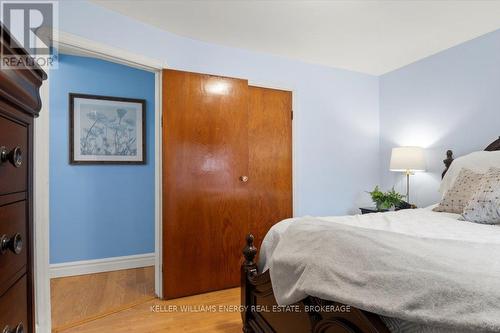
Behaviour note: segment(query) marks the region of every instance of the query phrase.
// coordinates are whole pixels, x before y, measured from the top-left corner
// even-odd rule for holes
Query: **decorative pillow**
[[[463,168],[460,172],[452,187],[446,192],[440,203],[433,211],[440,212],[444,212],[462,214],[465,206],[469,202],[473,195],[478,189],[483,174],[475,172],[469,169]]]
[[[471,222],[487,224],[500,224],[500,169],[496,168],[490,168],[486,174],[484,174],[480,182],[478,189],[472,197],[469,203],[465,206],[463,214],[464,219]]]

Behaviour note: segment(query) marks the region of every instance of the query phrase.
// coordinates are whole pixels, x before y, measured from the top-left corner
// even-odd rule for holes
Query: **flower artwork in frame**
[[[136,99],[69,93],[70,129],[70,164],[145,164],[145,105],[146,101],[142,99]]]

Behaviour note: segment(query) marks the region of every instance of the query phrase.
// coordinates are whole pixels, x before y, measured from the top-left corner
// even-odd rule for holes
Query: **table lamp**
[[[406,194],[406,200],[409,204],[410,180],[410,175],[414,174],[414,172],[425,171],[426,168],[425,163],[424,150],[420,147],[397,147],[392,149],[390,164],[390,171],[403,172],[406,174],[407,181]]]

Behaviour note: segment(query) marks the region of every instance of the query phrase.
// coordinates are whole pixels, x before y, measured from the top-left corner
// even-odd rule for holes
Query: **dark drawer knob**
[[[4,254],[7,250],[11,250],[14,254],[20,254],[22,250],[23,246],[23,242],[22,237],[19,233],[16,233],[15,235],[10,238],[6,235],[4,235],[0,236],[0,254]]]
[[[22,322],[15,327],[11,328],[8,325],[4,327],[2,333],[24,333],[24,327]]]
[[[6,147],[1,146],[3,147],[0,147],[0,162],[3,163],[8,161],[17,168],[21,167],[22,165],[23,160],[22,151],[20,146],[15,147],[12,151],[9,152]]]

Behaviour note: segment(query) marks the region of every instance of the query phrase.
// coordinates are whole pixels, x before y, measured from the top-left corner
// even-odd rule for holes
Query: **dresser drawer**
[[[3,287],[7,287],[6,284],[11,283],[12,276],[21,270],[26,268],[27,261],[26,234],[26,202],[22,201],[0,207],[0,290],[4,289]]]
[[[0,115],[0,195],[5,194],[23,191],[27,191],[27,171],[28,131],[27,127],[24,126]]]
[[[12,330],[22,325],[24,333],[30,332],[27,313],[28,313],[27,284],[27,279],[25,275],[20,279],[6,292],[0,297],[0,332],[11,332],[5,328],[8,327]]]

